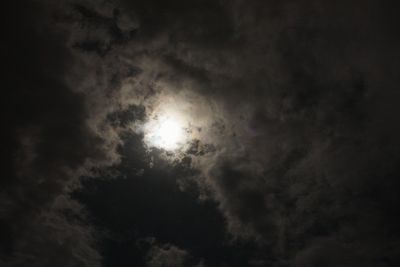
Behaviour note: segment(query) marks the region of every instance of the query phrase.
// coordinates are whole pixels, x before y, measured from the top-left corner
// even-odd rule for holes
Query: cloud
[[[80,205],[68,197],[71,188],[79,186],[79,176],[90,175],[92,169],[111,164],[119,159],[114,152],[115,139],[104,140],[106,133],[94,128],[90,125],[99,119],[93,118],[87,104],[87,98],[83,92],[70,87],[69,79],[74,79],[74,75],[69,71],[76,66],[75,57],[67,45],[67,33],[53,25],[54,6],[35,1],[27,1],[22,9],[14,3],[8,3],[4,10],[2,27],[4,35],[2,46],[3,99],[2,112],[3,130],[1,134],[2,140],[2,173],[0,199],[0,220],[2,240],[0,244],[0,256],[3,266],[99,266],[101,257],[97,251],[92,228],[86,224],[86,214]]]
[[[231,141],[227,153],[218,154],[213,167],[206,166],[206,181],[214,190],[221,209],[227,219],[228,228],[234,236],[255,239],[275,257],[275,263],[279,266],[281,259],[290,258],[312,246],[321,247],[314,251],[317,257],[335,258],[335,250],[325,249],[325,243],[311,243],[319,237],[334,238],[338,248],[348,250],[348,259],[340,258],[331,261],[332,266],[343,264],[364,265],[353,262],[360,257],[355,251],[355,246],[362,250],[362,256],[377,264],[393,264],[399,261],[392,251],[397,249],[398,236],[387,238],[387,234],[396,230],[390,226],[395,222],[392,208],[399,200],[388,187],[393,186],[399,174],[396,164],[398,157],[390,151],[398,145],[398,140],[388,136],[399,131],[391,115],[397,113],[385,95],[397,95],[393,87],[398,81],[388,73],[376,72],[380,68],[391,68],[381,62],[391,62],[372,40],[381,34],[373,31],[375,24],[361,25],[353,20],[353,14],[342,13],[348,6],[327,6],[276,5],[261,4],[248,6],[236,11],[248,43],[247,58],[241,61],[242,70],[238,70],[236,85],[243,86],[241,91],[231,87],[221,87],[221,95],[225,94],[224,102],[229,114],[226,124],[234,123],[233,130],[237,144]],[[255,22],[245,14],[268,14],[268,8],[282,10],[273,17],[254,17]],[[369,5],[361,7],[367,11],[359,15],[361,21],[367,21],[363,16],[370,16],[373,11]],[[342,22],[335,19],[340,12]],[[378,63],[375,53],[381,53]],[[388,253],[386,243],[393,249]],[[314,266],[308,263],[298,266]],[[260,32],[269,38],[259,36]]]
[[[395,136],[398,131],[395,107],[390,99],[395,99],[397,79],[392,74],[392,56],[399,53],[383,40],[382,30],[391,32],[395,30],[381,17],[388,9],[370,2],[362,6],[363,12],[352,12],[357,4],[321,4],[311,1],[308,5],[289,3],[258,3],[250,5],[240,1],[224,6],[221,13],[215,9],[211,12],[200,13],[205,22],[198,24],[200,29],[185,35],[187,29],[194,25],[184,19],[192,10],[177,0],[176,5],[158,9],[160,16],[148,17],[146,11],[139,15],[139,20],[157,23],[162,20],[164,27],[150,29],[151,36],[158,41],[146,50],[154,62],[161,62],[160,77],[155,83],[169,85],[171,91],[189,90],[212,99],[219,108],[218,116],[222,119],[219,137],[212,138],[217,149],[214,154],[195,160],[204,174],[204,180],[226,217],[229,231],[236,237],[252,238],[273,255],[275,264],[294,258],[318,237],[334,238],[340,242],[354,242],[352,246],[362,241],[364,251],[376,250],[370,261],[396,262],[397,258],[383,246],[377,245],[376,239],[397,248],[397,238],[385,238],[389,230],[383,230],[394,223],[393,208],[398,199],[390,189],[396,182],[398,157],[392,148],[399,146]],[[220,33],[224,38],[206,38],[207,29],[220,30],[209,25],[207,18],[220,15],[228,24]],[[140,3],[142,10],[151,9],[153,2],[148,5]],[[215,116],[210,121],[218,121]]]
[[[335,243],[335,250],[348,249],[344,243],[350,242],[352,247],[362,243],[363,251],[368,254],[372,262],[397,262],[396,258],[383,243],[393,248],[397,247],[397,237],[386,238],[388,233],[395,231],[394,208],[399,200],[391,189],[396,186],[398,174],[396,149],[398,128],[397,107],[393,99],[397,99],[394,57],[399,56],[396,48],[386,40],[397,31],[384,15],[391,8],[368,2],[360,6],[355,2],[345,4],[333,3],[320,4],[316,0],[306,3],[257,2],[250,4],[243,1],[221,2],[195,2],[192,6],[180,0],[165,5],[158,1],[121,1],[123,8],[138,27],[131,40],[108,51],[104,58],[122,55],[118,62],[128,62],[140,70],[132,79],[119,77],[121,90],[117,87],[113,98],[122,108],[131,101],[139,102],[149,111],[167,96],[183,96],[180,101],[192,99],[186,95],[196,96],[200,100],[191,102],[198,108],[196,115],[207,117],[202,127],[208,131],[202,137],[215,148],[210,154],[192,157],[193,167],[201,169],[203,176],[197,177],[219,206],[226,219],[228,231],[237,239],[256,240],[261,251],[266,251],[259,261],[277,265],[299,260],[312,252],[324,254],[326,243],[314,241],[326,238]]]
[[[79,206],[65,196],[82,174],[90,174],[90,169],[118,162],[117,145],[123,146],[120,136],[134,119],[122,115],[134,105],[149,115],[166,96],[177,96],[181,102],[190,101],[203,135],[198,138],[204,146],[212,147],[208,153],[192,153],[192,166],[202,172],[198,182],[217,203],[226,220],[227,229],[234,238],[256,241],[260,253],[256,262],[279,266],[291,263],[295,266],[342,265],[362,266],[365,258],[377,266],[392,266],[399,262],[396,210],[399,200],[396,190],[398,183],[398,96],[397,59],[398,31],[392,11],[397,9],[368,1],[345,3],[255,1],[251,4],[244,1],[152,1],[120,1],[101,5],[95,1],[68,2],[60,7],[32,2],[23,10],[10,4],[5,31],[7,41],[3,48],[7,89],[5,95],[3,140],[7,141],[2,153],[3,171],[0,214],[6,241],[0,244],[6,262],[44,258],[45,247],[58,248],[73,261],[88,265],[99,265],[100,257],[93,248],[92,231],[79,222],[69,220],[68,209],[84,216]],[[149,255],[148,266],[183,265],[189,253],[172,245],[155,245]],[[30,229],[36,238],[29,238],[18,229]],[[54,15],[58,24],[56,30],[48,19]],[[56,199],[64,198],[61,208],[55,208]],[[46,238],[41,239],[43,231],[50,232]],[[74,262],[59,261],[70,267]],[[110,118],[110,114],[119,114],[117,119]],[[18,245],[25,239],[30,245]],[[30,251],[35,245],[43,249]]]
[[[201,261],[195,261],[189,252],[171,244],[153,244],[148,253],[147,254],[147,260],[146,267],[176,267],[185,266],[202,267],[206,267]]]

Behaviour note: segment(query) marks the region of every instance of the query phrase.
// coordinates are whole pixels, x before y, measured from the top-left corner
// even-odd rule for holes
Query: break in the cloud
[[[141,106],[149,117],[168,96],[193,107],[193,114],[187,113],[204,131],[198,136],[200,144],[214,147],[206,153],[190,153],[192,167],[201,170],[196,181],[217,203],[226,220],[227,229],[234,238],[255,240],[260,251],[258,258],[249,260],[249,264],[275,266],[395,266],[399,261],[397,205],[399,128],[397,98],[398,32],[394,10],[398,7],[373,2],[323,3],[319,1],[187,1],[121,1],[110,2],[84,1],[67,1],[57,4],[35,1],[22,10],[11,3],[8,19],[14,27],[5,29],[8,41],[3,48],[6,65],[7,86],[5,112],[4,140],[8,141],[4,149],[5,174],[1,217],[6,240],[2,248],[8,262],[25,259],[20,265],[43,258],[44,247],[55,249],[48,255],[72,255],[71,262],[61,261],[56,265],[75,266],[74,261],[87,266],[99,264],[100,256],[93,248],[90,228],[83,227],[84,221],[70,221],[67,210],[72,201],[65,197],[68,187],[78,182],[78,177],[93,167],[99,168],[117,161],[116,145],[123,145],[118,134],[132,129],[130,123],[109,123],[108,114],[129,109],[132,105]],[[171,254],[181,259],[186,252],[171,245],[151,250],[149,264],[157,264],[161,259],[168,261]],[[25,229],[38,238],[29,238],[20,229]],[[54,208],[61,197],[63,209]],[[28,245],[18,245],[28,239]]]

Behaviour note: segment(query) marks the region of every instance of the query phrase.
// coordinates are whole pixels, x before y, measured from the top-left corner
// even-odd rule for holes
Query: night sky
[[[21,1],[3,1],[1,9],[1,95],[0,266],[9,267],[361,267],[400,267],[400,9],[400,5],[382,1],[272,0],[25,0]]]

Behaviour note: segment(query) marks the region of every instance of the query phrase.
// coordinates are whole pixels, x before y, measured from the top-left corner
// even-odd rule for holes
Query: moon
[[[168,155],[172,157],[181,156],[187,152],[192,146],[194,140],[203,143],[211,143],[216,140],[217,136],[211,130],[211,126],[214,122],[215,110],[213,103],[203,98],[197,94],[184,91],[179,94],[168,92],[161,93],[153,98],[146,107],[146,119],[139,124],[134,124],[132,129],[143,135],[143,142],[146,148],[150,150],[154,148],[169,152]]]
[[[153,134],[153,139],[154,145],[167,150],[172,150],[177,148],[184,138],[184,131],[181,124],[174,118],[168,117],[160,120]]]
[[[185,128],[185,122],[181,119],[176,116],[171,115],[167,115],[163,115],[149,122],[146,128],[145,137],[145,141],[149,146],[158,148],[170,151],[178,150],[179,148],[183,147],[189,137]]]

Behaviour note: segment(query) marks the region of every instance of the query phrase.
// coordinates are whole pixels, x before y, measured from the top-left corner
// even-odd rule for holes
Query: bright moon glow
[[[192,96],[187,93],[179,95],[160,94],[148,108],[149,112],[145,123],[141,125],[137,125],[140,132],[143,133],[143,141],[147,148],[158,148],[169,152],[165,155],[172,156],[179,156],[193,145],[193,140],[201,140],[204,133],[207,133],[205,123],[208,119],[208,116],[206,120],[204,114],[206,114],[199,104],[199,98],[196,94]],[[207,112],[211,109],[207,106],[206,110]]]
[[[147,133],[145,136],[145,138],[150,145],[156,147],[161,148],[167,150],[175,150],[182,146],[186,139],[186,134],[183,123],[176,118],[172,117],[161,117],[148,125]]]

